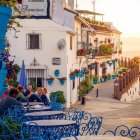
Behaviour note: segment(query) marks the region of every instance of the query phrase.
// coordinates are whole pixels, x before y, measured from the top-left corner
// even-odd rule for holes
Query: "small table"
[[[57,119],[62,119],[64,115],[64,112],[60,111],[40,111],[42,112],[37,112],[27,113],[23,116],[28,117],[29,117],[30,121],[33,120],[42,120]]]
[[[132,140],[130,138],[117,136],[113,136],[101,135],[93,136],[95,135],[91,135],[89,136],[81,136],[75,137],[79,140]],[[67,138],[63,138],[60,140],[77,140],[73,137],[69,137]]]
[[[32,129],[36,129],[34,128],[39,127],[40,129],[41,135],[45,134],[47,132],[45,131],[50,131],[55,133],[59,135],[61,135],[65,133],[66,133],[70,134],[75,135],[77,136],[79,132],[79,127],[78,123],[77,125],[75,121],[65,120],[37,120],[33,121],[29,121],[24,123],[30,128],[31,127]]]
[[[28,112],[35,112],[46,111],[50,111],[51,109],[52,108],[48,106],[38,105],[40,106],[34,105],[30,106],[28,110],[27,107],[24,107],[25,110],[26,108]]]
[[[42,102],[29,102],[29,104],[30,106],[35,105],[44,105],[44,103]],[[27,102],[22,103],[23,106],[26,106],[27,104]]]
[[[79,140],[130,140],[132,139],[125,137],[115,136],[101,135],[96,135],[98,136],[91,135],[93,136],[89,135],[91,136],[77,136],[76,138]],[[75,140],[75,138],[73,137],[69,137],[67,138],[63,138],[60,140]]]

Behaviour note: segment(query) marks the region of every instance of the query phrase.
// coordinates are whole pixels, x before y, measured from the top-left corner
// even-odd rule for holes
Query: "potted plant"
[[[79,78],[83,78],[84,76],[84,75],[83,71],[80,71],[79,76]]]
[[[111,80],[111,74],[108,74],[108,80]]]
[[[61,85],[64,85],[65,81],[66,79],[67,81],[66,77],[62,77],[57,79],[59,80]]]
[[[75,78],[75,71],[72,71],[70,74],[70,80],[74,80]]]
[[[62,104],[66,103],[66,98],[65,100],[64,92],[62,91],[57,91],[55,92],[51,92],[50,95],[50,100],[54,98],[55,96],[56,98],[56,102],[62,103]]]
[[[88,69],[86,69],[85,74],[86,75],[88,75],[90,73]]]
[[[97,84],[99,79],[99,77],[95,75],[92,75],[92,79],[94,84]]]
[[[52,85],[53,82],[55,78],[51,77],[50,77],[48,78],[47,79],[48,85]]]
[[[108,77],[108,75],[107,74],[103,74],[102,77],[104,80],[105,81],[107,81]]]
[[[92,84],[89,76],[85,76],[87,77],[81,81],[78,87],[78,92],[79,96],[81,99],[81,104],[84,105],[86,101],[84,100],[86,100],[85,96],[88,92],[90,90],[94,87],[93,86]]]
[[[75,69],[75,74],[76,78],[80,78],[79,77],[80,70],[79,69]]]
[[[57,68],[54,72],[54,73],[57,78],[60,74],[60,72]]]

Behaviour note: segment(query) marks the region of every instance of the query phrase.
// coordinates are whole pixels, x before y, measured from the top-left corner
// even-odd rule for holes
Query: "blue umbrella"
[[[19,85],[25,86],[23,87],[26,88],[26,79],[25,68],[24,61],[23,59],[22,64],[20,76]]]

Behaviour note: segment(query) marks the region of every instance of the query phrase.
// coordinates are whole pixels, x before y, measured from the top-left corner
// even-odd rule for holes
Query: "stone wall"
[[[139,77],[135,82],[129,89],[128,91],[123,94],[120,100],[120,101],[125,102],[129,102],[137,99],[140,98],[140,84]]]

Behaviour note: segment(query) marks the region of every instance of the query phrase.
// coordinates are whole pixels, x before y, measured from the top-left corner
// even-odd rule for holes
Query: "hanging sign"
[[[23,0],[21,7],[21,9],[22,13],[26,15],[37,16],[48,16],[49,14],[50,0]]]

